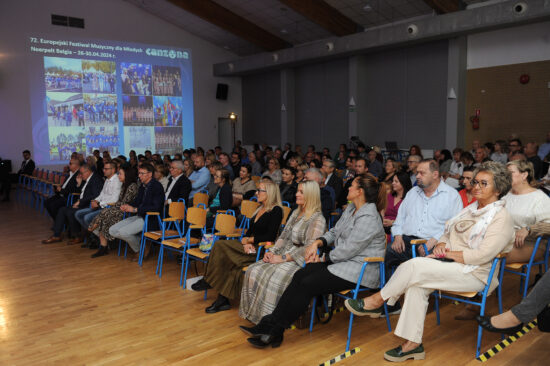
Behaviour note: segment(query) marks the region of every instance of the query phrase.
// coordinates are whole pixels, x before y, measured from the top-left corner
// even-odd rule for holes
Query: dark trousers
[[[54,236],[59,237],[63,231],[64,225],[66,220],[68,223],[68,227],[72,235],[76,235],[80,230],[80,225],[76,219],[75,213],[79,208],[68,207],[64,206],[59,209],[55,218],[54,229]]]
[[[389,280],[392,272],[392,268],[398,266],[402,263],[412,258],[412,247],[410,241],[416,239],[420,239],[420,237],[403,235],[402,237],[405,244],[405,248],[403,252],[399,253],[393,250],[391,246],[387,246],[384,262],[385,266],[385,278],[386,282]]]
[[[307,309],[311,300],[316,296],[338,292],[355,287],[355,283],[345,280],[330,273],[327,268],[330,263],[325,262],[323,263],[312,263],[308,264],[303,268],[296,272],[291,282],[281,297],[273,313],[269,317],[271,322],[286,329],[300,317]]]
[[[50,197],[44,202],[44,205],[49,214],[52,218],[54,220],[56,219],[59,209],[66,206],[67,199],[59,195],[55,195]]]
[[[550,272],[546,272],[540,279],[530,293],[518,304],[511,308],[512,313],[522,322],[527,323],[534,319],[550,302]]]

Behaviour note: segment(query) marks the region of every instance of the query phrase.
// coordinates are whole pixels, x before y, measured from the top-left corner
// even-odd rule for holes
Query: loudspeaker
[[[221,84],[219,83],[217,84],[216,99],[225,100],[227,100],[228,90],[228,85],[226,84]]]

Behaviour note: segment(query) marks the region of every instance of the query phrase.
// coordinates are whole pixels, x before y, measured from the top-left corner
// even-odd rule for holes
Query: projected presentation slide
[[[163,154],[173,154],[194,146],[193,100],[191,50],[171,47],[98,40],[72,39],[62,39],[50,36],[37,37],[29,37],[31,98],[34,156],[38,164],[66,163],[73,151],[89,155],[95,150],[108,151],[114,156],[134,150],[139,153],[149,150]]]

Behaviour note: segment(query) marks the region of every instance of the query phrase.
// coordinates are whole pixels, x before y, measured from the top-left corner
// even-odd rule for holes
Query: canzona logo
[[[165,57],[173,59],[178,58],[187,59],[190,57],[189,56],[188,52],[184,51],[178,51],[165,49],[161,49],[147,48],[146,53],[148,56],[152,56]]]

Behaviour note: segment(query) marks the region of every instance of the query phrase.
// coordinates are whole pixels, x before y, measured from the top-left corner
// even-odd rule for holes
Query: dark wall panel
[[[296,143],[304,147],[313,143],[319,150],[326,145],[334,153],[339,143],[347,141],[348,137],[348,59],[343,59],[329,62],[306,66],[295,69],[295,100],[296,104],[295,129]]]
[[[243,144],[264,143],[279,145],[281,137],[280,116],[281,101],[280,96],[280,74],[277,70],[269,73],[252,75],[243,77],[242,82],[243,110],[242,122],[243,124]]]

